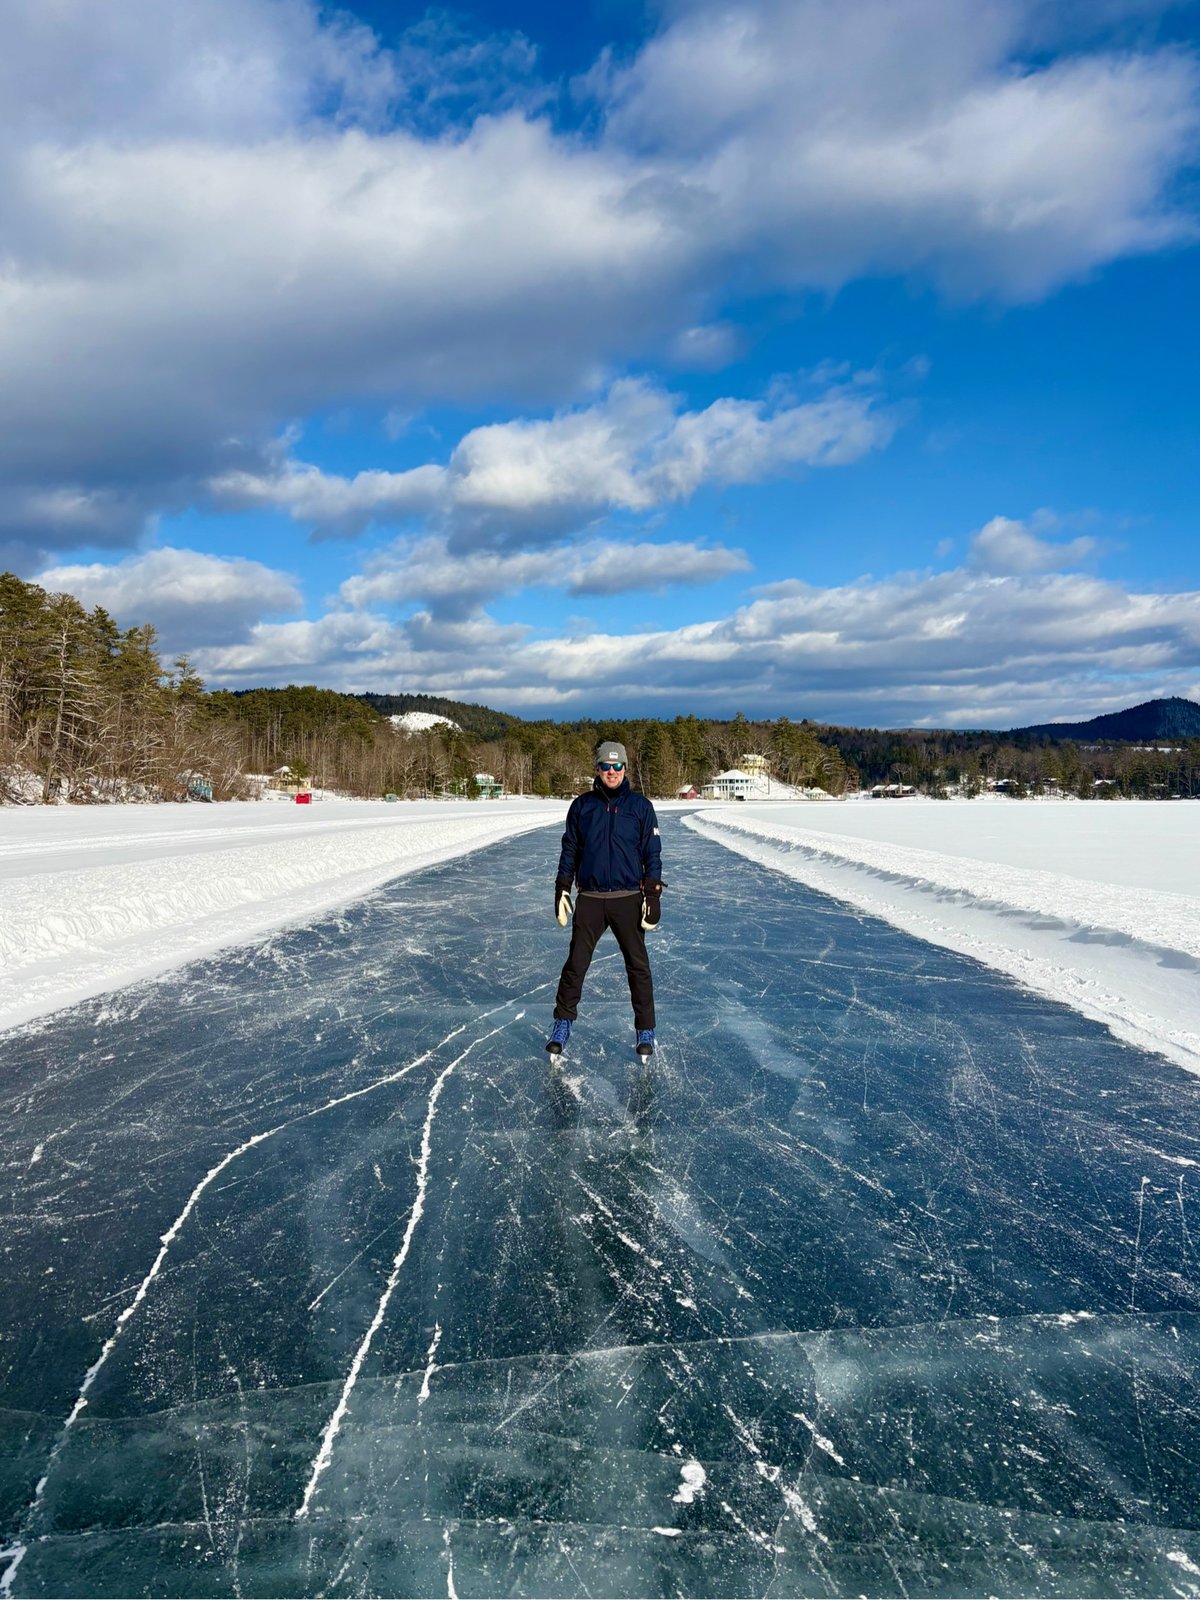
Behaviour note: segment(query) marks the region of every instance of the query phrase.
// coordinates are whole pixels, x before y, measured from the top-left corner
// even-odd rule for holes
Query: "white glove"
[[[559,891],[556,902],[556,917],[560,926],[566,927],[571,919],[572,911],[572,904],[569,892],[564,889]]]

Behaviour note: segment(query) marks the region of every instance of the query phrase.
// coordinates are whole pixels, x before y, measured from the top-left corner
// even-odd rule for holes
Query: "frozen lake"
[[[1200,1082],[958,954],[910,939],[665,819],[665,923],[653,940],[662,1050],[649,1072],[635,1067],[625,978],[611,940],[602,945],[562,1077],[541,1051],[566,938],[549,916],[557,834],[532,833],[411,876],[350,910],[0,1037],[5,1292],[0,1300],[1,1509],[12,1595],[935,1594],[1200,1595],[1200,1209]]]

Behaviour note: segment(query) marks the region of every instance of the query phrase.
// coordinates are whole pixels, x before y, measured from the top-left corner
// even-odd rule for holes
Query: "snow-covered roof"
[[[457,730],[460,726],[451,719],[437,714],[415,710],[390,716],[389,720],[394,727],[403,732],[412,732],[427,731],[432,728],[441,725]]]

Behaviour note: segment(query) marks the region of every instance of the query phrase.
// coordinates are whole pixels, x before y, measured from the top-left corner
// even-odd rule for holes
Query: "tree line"
[[[972,797],[1000,783],[1012,798],[1058,794],[1086,798],[1128,798],[1159,799],[1200,797],[1200,739],[1163,740],[1148,744],[1111,741],[1088,743],[1068,738],[1048,738],[1036,732],[1002,735],[986,732],[895,732],[825,726],[821,736],[860,772],[865,785],[901,783],[938,798],[956,794]]]
[[[120,628],[101,606],[89,611],[69,594],[51,594],[6,572],[0,574],[0,802],[136,800],[186,796],[191,785],[208,785],[216,798],[231,798],[247,792],[236,730],[213,715],[203,684],[184,657],[164,670],[152,626]]]
[[[974,794],[1000,780],[1012,794],[1069,793],[1087,797],[1200,795],[1200,739],[1160,749],[972,733],[885,732],[820,725],[811,720],[677,717],[524,721],[504,713],[428,695],[344,694],[311,686],[209,692],[185,656],[164,666],[151,625],[120,629],[109,614],[3,573],[0,577],[0,803],[171,799],[211,793],[213,799],[247,797],[285,766],[297,780],[357,796],[424,797],[478,792],[475,775],[488,772],[510,793],[569,796],[590,782],[594,747],[603,738],[626,744],[633,785],[655,798],[673,795],[759,754],[780,781],[839,794],[863,784],[902,783],[931,795]],[[388,717],[416,708],[457,723],[409,733],[394,727]]]

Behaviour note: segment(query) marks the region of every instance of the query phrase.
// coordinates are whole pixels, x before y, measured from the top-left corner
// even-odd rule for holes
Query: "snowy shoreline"
[[[284,926],[306,922],[395,878],[521,833],[560,822],[566,807],[558,801],[388,803],[332,800],[310,807],[263,805],[0,809],[0,1030],[31,1022],[40,1016]]]
[[[1105,805],[1036,807],[1012,802],[857,802],[831,809],[788,804],[709,809],[684,819],[692,830],[914,935],[972,957],[1108,1026],[1114,1035],[1200,1075],[1200,808],[1113,802]]]
[[[1116,1036],[1200,1072],[1200,807],[1129,803],[1043,806],[1016,802],[865,802],[830,805],[778,802],[702,809],[663,802],[695,831],[920,938],[957,950],[1108,1026]],[[562,823],[564,801],[386,803],[331,800],[309,807],[263,805],[0,809],[0,1030],[26,1024],[52,1011],[357,900],[389,880],[523,832]]]

